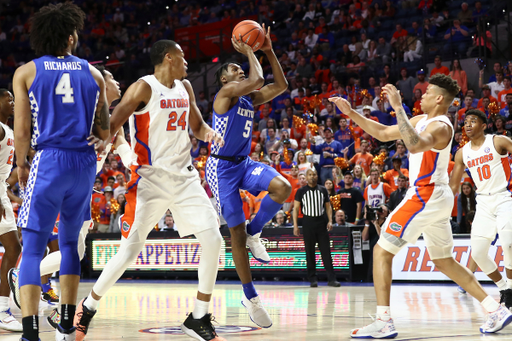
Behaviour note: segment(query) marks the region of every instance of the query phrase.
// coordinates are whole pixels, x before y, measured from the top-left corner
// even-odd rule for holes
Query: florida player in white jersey
[[[266,329],[272,325],[272,320],[263,307],[253,284],[246,245],[250,248],[254,258],[263,263],[268,263],[270,259],[259,238],[264,225],[279,211],[291,192],[291,184],[273,168],[260,162],[255,162],[249,159],[255,106],[268,102],[286,90],[287,82],[279,63],[272,49],[269,29],[266,33],[265,41],[261,48],[266,55],[271,65],[275,83],[263,86],[264,81],[261,67],[251,47],[242,42],[240,37],[233,37],[232,42],[236,50],[248,57],[250,70],[248,79],[239,65],[234,63],[225,63],[216,72],[217,81],[221,87],[215,98],[213,106],[213,127],[225,140],[224,147],[216,145],[212,149],[206,168],[206,179],[216,199],[218,209],[227,222],[231,236],[231,243],[234,262],[243,287],[242,304],[246,307],[253,322]],[[241,198],[239,192],[241,188],[256,196],[262,191],[269,191],[262,201],[258,213],[246,228]]]
[[[377,300],[377,319],[369,325],[351,331],[351,338],[393,338],[398,335],[390,314],[390,294],[392,278],[392,264],[394,256],[408,243],[415,243],[419,236],[423,235],[430,257],[437,268],[477,299],[489,314],[487,320],[480,328],[481,333],[492,333],[500,330],[512,321],[512,314],[486,293],[470,271],[455,261],[452,254],[453,238],[449,221],[454,201],[453,193],[448,184],[448,167],[453,130],[452,125],[446,114],[454,98],[461,89],[454,80],[447,76],[439,74],[432,77],[429,85],[421,100],[421,110],[427,114],[413,117],[410,122],[403,108],[400,92],[392,85],[388,84],[383,89],[395,111],[398,124],[393,126],[386,126],[363,117],[351,108],[350,103],[340,97],[328,99],[336,104],[341,111],[352,119],[365,131],[380,141],[403,140],[411,154],[409,172],[411,185],[403,201],[391,213],[382,227],[380,238],[374,249],[374,262],[373,269],[374,283]]]
[[[508,160],[508,153],[512,153],[512,140],[505,136],[485,135],[484,131],[487,126],[487,119],[485,114],[479,110],[467,110],[464,125],[469,142],[457,152],[450,185],[454,194],[460,191],[460,181],[465,169],[468,169],[476,186],[477,200],[476,211],[471,230],[471,256],[476,263],[489,278],[494,281],[500,291],[500,302],[510,309],[512,305],[512,221],[509,216],[512,211],[512,199],[511,195],[512,183],[511,169]],[[502,245],[507,281],[503,278],[494,261],[488,256],[489,247],[495,238],[498,233]]]
[[[21,249],[12,205],[7,195],[7,186],[5,182],[11,171],[13,163],[14,151],[14,141],[13,132],[11,128],[7,126],[7,121],[14,113],[14,99],[12,94],[6,89],[0,89],[0,242],[5,250],[4,254],[2,258],[0,273],[0,329],[21,332],[23,327],[14,317],[11,313],[9,307],[9,296],[10,292],[7,278],[9,269],[16,265]]]
[[[198,139],[223,146],[223,140],[203,120],[198,109],[191,84],[185,79],[187,66],[181,46],[170,40],[160,40],[151,47],[151,61],[155,68],[153,75],[143,77],[129,87],[123,98],[111,115],[111,136],[129,119],[132,136],[132,150],[136,157],[131,166],[132,176],[127,186],[125,214],[121,217],[120,224],[122,235],[121,245],[116,255],[109,260],[88,297],[81,301],[76,313],[77,340],[83,340],[90,322],[96,311],[99,301],[116,282],[141,251],[148,235],[169,207],[173,213],[181,237],[194,234],[201,244],[202,252],[198,270],[199,286],[195,308],[182,325],[183,332],[197,340],[224,340],[215,333],[208,310],[217,274],[222,238],[219,229],[219,222],[210,201],[201,185],[198,173],[191,164],[190,151],[191,146],[188,131],[190,127]]]

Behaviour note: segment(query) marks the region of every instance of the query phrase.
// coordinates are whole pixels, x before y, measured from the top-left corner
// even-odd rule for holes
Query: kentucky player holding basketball
[[[485,135],[484,131],[487,126],[487,116],[479,110],[467,110],[464,123],[469,142],[456,153],[454,167],[450,181],[450,186],[455,195],[460,189],[460,180],[467,167],[476,186],[477,200],[476,211],[471,230],[471,256],[480,268],[499,288],[501,298],[499,303],[504,303],[507,308],[511,308],[512,304],[512,237],[512,221],[509,216],[512,211],[511,182],[511,170],[508,160],[508,153],[512,153],[512,141],[506,136]],[[502,245],[507,281],[503,278],[494,261],[488,256],[489,247],[495,238],[497,233]]]
[[[180,236],[195,235],[201,245],[202,252],[198,270],[199,286],[194,309],[182,325],[182,330],[188,335],[200,341],[212,340],[216,341],[225,340],[217,336],[211,322],[212,316],[208,314],[209,304],[217,275],[222,239],[216,214],[201,184],[198,173],[191,164],[189,126],[198,139],[222,146],[223,140],[203,120],[197,107],[191,83],[185,80],[187,67],[181,47],[172,40],[161,40],[152,45],[150,55],[155,74],[143,77],[130,86],[112,114],[110,127],[112,136],[129,119],[133,138],[132,150],[136,156],[131,167],[132,177],[127,186],[125,214],[121,217],[120,224],[122,235],[121,245],[116,255],[109,260],[88,297],[80,302],[75,319],[77,330],[76,340],[84,340],[89,324],[97,309],[99,301],[116,282],[140,253],[149,234],[169,207],[172,211]]]
[[[78,43],[77,31],[83,27],[85,15],[79,7],[71,3],[44,6],[32,17],[31,44],[39,58],[17,69],[12,82],[16,99],[14,133],[16,149],[16,156],[20,186],[25,188],[25,197],[17,223],[22,229],[24,245],[23,257],[20,268],[20,282],[23,334],[22,340],[39,341],[38,310],[41,287],[39,266],[45,250],[47,241],[60,211],[59,247],[63,256],[60,271],[62,319],[56,330],[56,340],[74,340],[75,332],[73,325],[80,271],[80,261],[77,249],[78,236],[90,203],[96,163],[96,154],[92,145],[88,140],[92,131],[99,140],[107,140],[109,136],[109,115],[105,92],[105,84],[100,72],[83,60],[71,55]],[[30,167],[26,161],[30,146],[37,152]]]
[[[214,128],[225,140],[225,146],[214,145],[211,150],[211,155],[207,162],[206,175],[208,183],[217,201],[217,207],[227,222],[231,234],[232,252],[237,272],[242,282],[244,294],[241,303],[246,307],[253,322],[266,329],[272,325],[270,317],[262,305],[253,285],[246,245],[250,248],[254,257],[261,262],[268,263],[270,259],[259,238],[264,224],[271,220],[291,193],[291,184],[272,168],[262,163],[252,161],[248,156],[250,152],[254,113],[254,107],[268,102],[286,90],[287,82],[279,63],[272,49],[269,29],[266,33],[265,41],[261,48],[268,58],[271,65],[275,83],[267,85],[258,90],[264,83],[261,67],[251,47],[237,39],[231,39],[235,49],[248,57],[250,69],[249,77],[245,78],[244,72],[239,65],[232,63],[223,64],[216,73],[217,82],[222,86],[215,98],[213,106],[214,114],[213,122]],[[256,196],[262,191],[270,192],[263,198],[258,213],[246,229],[245,220],[239,189],[247,190]]]
[[[454,201],[452,191],[448,185],[448,167],[453,128],[446,114],[455,96],[459,93],[460,89],[456,82],[448,76],[437,74],[429,80],[429,85],[421,101],[421,109],[427,114],[414,117],[409,121],[403,108],[399,91],[392,85],[388,84],[383,89],[396,113],[397,125],[387,127],[360,115],[351,108],[350,103],[341,98],[330,98],[343,113],[347,115],[372,136],[381,141],[403,139],[410,153],[410,181],[412,185],[401,203],[390,215],[382,227],[380,238],[374,249],[374,263],[373,270],[375,291],[377,298],[377,319],[369,325],[351,331],[351,338],[393,338],[398,335],[390,314],[390,294],[392,278],[392,264],[394,256],[408,243],[414,243],[422,233],[430,256],[437,268],[477,299],[489,314],[487,320],[480,328],[481,333],[492,333],[500,330],[512,321],[512,314],[486,293],[471,272],[456,261],[452,256],[453,240],[449,221]]]

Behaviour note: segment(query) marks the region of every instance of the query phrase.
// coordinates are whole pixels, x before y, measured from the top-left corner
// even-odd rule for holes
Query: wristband
[[[126,143],[122,144],[116,148],[117,152],[117,154],[121,157],[121,161],[122,161],[125,167],[130,167],[130,166],[132,162],[132,155],[131,147]]]

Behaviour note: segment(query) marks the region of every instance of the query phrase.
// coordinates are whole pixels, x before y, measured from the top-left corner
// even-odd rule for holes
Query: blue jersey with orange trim
[[[88,146],[87,137],[91,134],[93,122],[100,90],[90,71],[88,62],[71,55],[60,57],[46,56],[33,60],[36,66],[36,75],[28,93],[31,106],[32,118],[32,133],[31,146],[36,150],[50,148],[85,151],[87,150],[94,151],[94,146]]]
[[[236,104],[224,114],[218,114],[213,110],[213,129],[222,136],[225,142],[224,146],[220,148],[217,144],[212,145],[211,153],[227,157],[246,156],[250,154],[253,123],[254,117],[254,110],[252,100],[249,96],[241,96]]]

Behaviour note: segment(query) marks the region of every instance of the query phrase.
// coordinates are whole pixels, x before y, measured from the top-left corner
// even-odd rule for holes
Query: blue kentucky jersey
[[[249,155],[251,148],[252,131],[254,118],[254,110],[250,96],[241,96],[236,104],[224,114],[220,115],[213,111],[213,129],[222,136],[225,142],[224,146],[221,148],[216,144],[212,146],[210,153],[228,157],[245,156]]]
[[[87,137],[91,134],[93,121],[100,90],[90,71],[88,61],[69,55],[64,57],[46,56],[33,60],[36,66],[36,76],[28,92],[31,106],[32,118],[32,132],[31,147],[37,150],[52,148],[72,150],[94,150],[94,146],[88,146]]]

